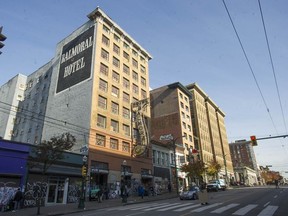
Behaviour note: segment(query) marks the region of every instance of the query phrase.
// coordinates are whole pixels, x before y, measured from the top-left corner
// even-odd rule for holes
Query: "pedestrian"
[[[277,179],[276,178],[275,183],[276,189],[279,188],[279,180]]]
[[[13,200],[14,202],[14,208],[13,212],[15,212],[15,211],[20,209],[21,202],[23,198],[23,194],[20,188],[18,188],[17,192],[16,192]]]
[[[200,186],[199,199],[201,203],[201,205],[207,205],[208,203],[208,195],[207,191],[206,184],[204,181]]]
[[[168,186],[168,190],[170,194],[171,192],[171,188],[172,190],[171,185],[171,183],[169,181]]]
[[[140,195],[143,200],[144,196],[144,187],[141,185],[140,184],[138,189],[139,197]]]
[[[103,192],[102,187],[100,187],[98,192],[97,193],[98,203],[101,203],[103,198]]]

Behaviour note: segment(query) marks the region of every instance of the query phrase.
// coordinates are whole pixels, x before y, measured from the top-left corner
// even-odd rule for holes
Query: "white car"
[[[200,191],[199,187],[195,186],[192,186],[188,189],[190,190],[183,190],[180,194],[180,200],[189,199],[189,200],[193,199],[195,200],[199,198],[198,196],[198,192]]]

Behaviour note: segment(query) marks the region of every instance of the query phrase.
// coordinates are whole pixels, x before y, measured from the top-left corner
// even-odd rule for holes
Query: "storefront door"
[[[48,186],[47,200],[47,204],[65,204],[66,201],[64,194],[67,194],[67,192],[65,192],[65,182],[68,183],[62,178],[53,177],[49,179]]]

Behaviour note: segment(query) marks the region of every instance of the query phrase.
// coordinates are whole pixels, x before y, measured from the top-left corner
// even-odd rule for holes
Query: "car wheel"
[[[193,194],[192,199],[195,200],[197,199],[197,195],[195,194]]]

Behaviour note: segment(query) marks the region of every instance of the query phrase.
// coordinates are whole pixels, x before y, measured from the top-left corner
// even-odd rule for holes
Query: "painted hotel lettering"
[[[64,54],[62,54],[61,63],[62,64],[79,54],[93,45],[93,39],[91,35],[89,38],[90,39],[87,39],[78,44],[74,47],[68,51]],[[64,78],[81,69],[85,67],[85,64],[84,57],[81,58],[77,60],[65,67],[64,72]]]
[[[93,52],[94,38],[94,26],[85,31],[69,42],[63,46],[62,51],[60,58],[59,65],[59,72],[56,93],[58,93],[79,83],[91,77],[92,56]]]

